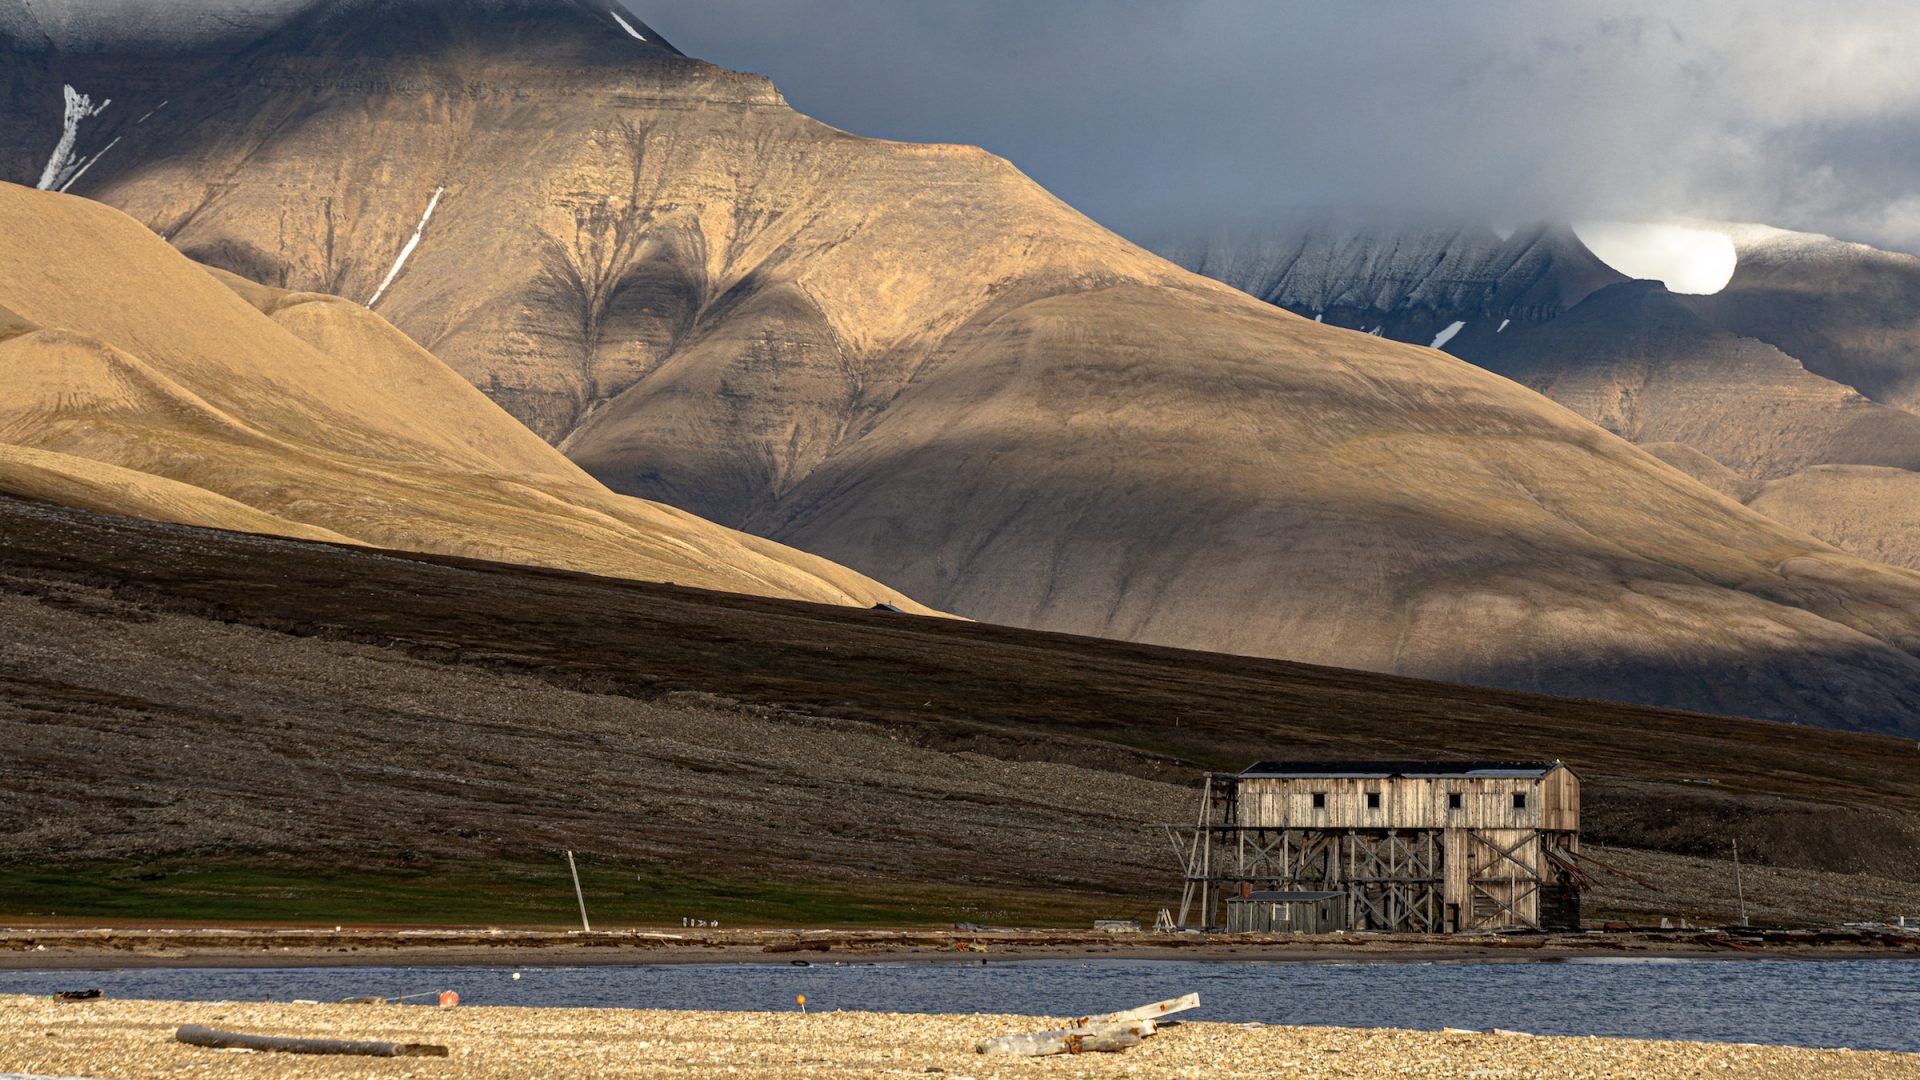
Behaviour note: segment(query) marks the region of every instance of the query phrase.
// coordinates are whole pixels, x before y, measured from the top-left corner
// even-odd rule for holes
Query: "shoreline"
[[[1806,962],[1873,959],[1920,959],[1920,933],[1857,931],[1667,930],[1475,937],[1355,934],[1318,937],[1265,935],[1121,934],[1034,930],[605,930],[592,933],[493,929],[139,928],[0,928],[0,971],[67,971],[178,968],[484,967],[640,966],[670,964],[995,963],[1066,960],[1328,963],[1549,963],[1594,960],[1785,960]]]
[[[1920,1054],[1746,1044],[1531,1035],[1506,1031],[1306,1027],[1229,1023],[1199,1019],[1168,1025],[1123,1053],[1032,1059],[983,1056],[976,1049],[981,1040],[1058,1028],[1067,1017],[829,1012],[710,1012],[532,1007],[404,1007],[332,1004],[109,1000],[69,1003],[0,995],[0,1068],[55,1075],[195,1075],[241,1079],[388,1075],[585,1078],[609,1075],[656,1077],[726,1074],[768,1078],[966,1076],[984,1080],[1052,1075],[1125,1075],[1143,1080],[1172,1080],[1200,1075],[1327,1077],[1362,1075],[1641,1077],[1741,1076],[1765,1080],[1801,1080],[1805,1077],[1920,1077]],[[178,1043],[173,1032],[184,1024],[273,1036],[422,1043],[445,1047],[448,1055],[418,1068],[377,1066],[365,1059],[211,1050]],[[1135,1002],[1075,1003],[1092,1008],[1124,1008]]]

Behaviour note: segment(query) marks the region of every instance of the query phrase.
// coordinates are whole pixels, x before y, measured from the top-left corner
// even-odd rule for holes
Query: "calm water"
[[[1920,1051],[1920,963],[1901,961],[1575,961],[1561,963],[1335,964],[1234,962],[1022,961],[986,964],[918,963],[521,968],[519,981],[505,968],[169,969],[91,972],[0,972],[0,993],[30,994],[98,987],[111,996],[184,1000],[338,999],[346,996],[425,994],[453,988],[468,1005],[575,1006],[741,1010],[792,1009],[796,994],[806,994],[810,1009],[1061,1014],[1112,1010],[1198,990],[1205,1006],[1193,1019],[1302,1025],[1503,1028],[1542,1034],[1595,1035]]]

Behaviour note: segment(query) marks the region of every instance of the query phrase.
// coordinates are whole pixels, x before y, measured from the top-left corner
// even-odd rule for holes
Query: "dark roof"
[[[1474,760],[1330,760],[1332,761],[1259,762],[1240,773],[1241,777],[1316,777],[1335,778],[1440,777],[1537,777],[1545,775],[1563,763],[1554,761]]]
[[[1245,897],[1229,896],[1228,902],[1242,901],[1281,902],[1309,901],[1314,902],[1345,897],[1346,894],[1339,892],[1295,892],[1273,891],[1256,891]]]

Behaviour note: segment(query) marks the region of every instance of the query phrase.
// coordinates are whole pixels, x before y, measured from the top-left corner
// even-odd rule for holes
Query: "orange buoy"
[[[440,993],[438,1000],[439,1006],[444,1008],[457,1006],[460,1001],[459,995],[455,991],[447,990]]]

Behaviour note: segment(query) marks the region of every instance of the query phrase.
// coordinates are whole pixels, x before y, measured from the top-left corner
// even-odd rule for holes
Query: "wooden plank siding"
[[[1572,770],[1562,766],[1551,771],[1542,781],[1543,811],[1540,828],[1549,831],[1578,832],[1580,828],[1580,779]]]
[[[1579,830],[1579,778],[1562,765],[1542,777],[1398,777],[1376,778],[1320,777],[1289,778],[1247,777],[1239,780],[1237,824],[1246,827],[1331,829],[1441,829],[1445,828]],[[1450,809],[1448,795],[1460,794],[1462,807]],[[1380,806],[1368,807],[1367,795],[1378,793]],[[1515,807],[1514,795],[1525,795],[1525,806]],[[1325,797],[1323,807],[1313,806],[1316,793]]]

